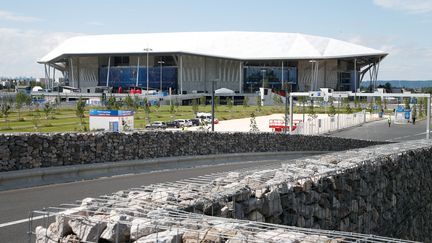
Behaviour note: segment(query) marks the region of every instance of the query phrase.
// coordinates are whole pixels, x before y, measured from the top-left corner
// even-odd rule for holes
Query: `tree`
[[[308,107],[308,111],[307,109],[308,116],[312,118],[313,119],[317,118],[317,115],[315,110],[314,107],[313,99],[312,98],[309,106]]]
[[[243,102],[243,106],[244,108],[249,107],[249,100],[248,96],[244,96]]]
[[[1,113],[2,117],[4,117],[7,124],[8,124],[8,115],[9,117],[11,107],[10,106],[8,103],[3,103],[0,105]]]
[[[80,129],[83,130],[83,120],[85,116],[84,114],[85,110],[85,103],[82,98],[83,97],[80,97],[76,104],[76,115],[78,119],[79,117],[80,123]]]
[[[43,110],[45,114],[45,119],[49,119],[48,118],[51,113],[53,109],[53,106],[48,102],[47,101],[44,105]]]
[[[387,93],[392,93],[392,87],[390,83],[388,82],[387,81],[384,85],[384,87]]]
[[[417,105],[414,104],[413,107],[412,114],[412,118],[416,118],[417,116]]]
[[[140,96],[134,96],[133,103],[133,109],[134,111],[138,111],[140,106],[141,100],[139,97]]]
[[[229,112],[232,112],[233,104],[233,100],[232,99],[228,97],[226,100],[227,104],[227,105]]]
[[[360,101],[359,103],[359,98],[360,97],[356,96],[354,98],[354,107],[356,110],[360,110],[360,104],[359,106]]]
[[[256,99],[256,104],[258,113],[259,112],[261,112],[262,105],[261,100],[261,96],[257,96]]]
[[[199,107],[198,109],[198,104],[196,99],[192,99],[192,112],[195,114],[197,114]]]
[[[369,103],[369,105],[368,109],[371,114],[373,113],[374,103],[372,99]]]
[[[31,97],[28,95],[22,92],[18,92],[16,95],[16,101],[15,106],[18,112],[18,120],[21,121],[21,110],[24,104],[28,104],[30,99],[31,102]]]
[[[130,95],[128,94],[124,100],[124,104],[125,104],[127,109],[131,110],[131,109],[133,110],[135,106],[134,103],[134,101]]]
[[[347,98],[347,101],[345,103],[345,110],[347,114],[351,114],[353,112],[351,107],[350,104],[349,100]]]
[[[205,97],[204,95],[200,97],[200,105],[205,106],[206,106],[206,95]]]
[[[250,132],[259,132],[259,129],[256,122],[256,118],[254,113],[253,111],[250,115]]]
[[[146,118],[146,123],[149,124],[150,124],[150,114],[151,112],[150,108],[150,104],[147,99],[148,98],[144,98],[144,110]]]
[[[175,107],[173,102],[171,102],[170,107],[170,113],[173,114],[175,113]]]
[[[301,105],[302,108],[301,109],[303,117],[303,121],[304,120],[305,112],[305,104],[306,100],[305,97],[301,97],[303,96],[299,97],[298,96],[298,101]]]
[[[334,106],[334,98],[330,96],[328,101],[330,106],[329,109],[328,115],[331,117],[334,117],[336,114],[336,110]]]
[[[424,100],[423,98],[419,98],[419,118],[422,118],[424,115],[424,110],[423,112],[424,108],[425,104],[424,105]]]
[[[35,131],[39,131],[40,112],[39,107],[39,103],[37,103],[36,102],[35,111],[32,117],[32,123],[34,127]]]
[[[275,104],[275,105],[279,106],[283,104],[283,101],[280,95],[273,95],[273,100]]]
[[[119,109],[119,105],[115,97],[114,96],[110,96],[107,101],[106,104],[107,109],[110,110],[115,110]]]
[[[382,106],[382,98],[381,97],[377,97],[376,101],[376,105],[377,104],[379,109],[380,109],[384,108]]]
[[[406,109],[410,109],[410,98],[404,98],[404,108]]]

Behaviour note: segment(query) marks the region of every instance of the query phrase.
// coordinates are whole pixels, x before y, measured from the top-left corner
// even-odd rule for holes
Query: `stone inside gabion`
[[[260,167],[230,172],[224,172],[204,177],[190,179],[168,184],[158,184],[117,192],[109,196],[84,199],[78,207],[63,216],[57,217],[55,222],[46,229],[38,227],[36,231],[38,242],[62,242],[67,239],[77,239],[90,241],[102,239],[106,242],[152,242],[156,241],[169,242],[240,242],[244,241],[259,242],[270,240],[274,242],[296,241],[319,242],[342,242],[365,237],[380,238],[371,234],[414,240],[425,241],[430,240],[432,210],[430,210],[430,193],[423,193],[432,187],[432,164],[430,160],[432,153],[432,143],[428,140],[419,140],[404,143],[383,145],[281,162],[279,166]],[[412,211],[413,207],[420,211]]]

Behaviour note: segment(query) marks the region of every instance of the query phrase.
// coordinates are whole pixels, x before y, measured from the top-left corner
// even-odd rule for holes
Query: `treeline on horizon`
[[[397,88],[414,89],[432,89],[432,80],[378,80],[377,82],[377,86],[382,88],[387,87]],[[362,81],[360,85],[361,88],[367,88],[371,85],[371,81]]]

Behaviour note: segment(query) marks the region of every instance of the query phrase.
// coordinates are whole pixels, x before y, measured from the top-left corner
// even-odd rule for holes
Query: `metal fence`
[[[321,117],[312,117],[310,116],[306,117],[305,121],[298,124],[297,128],[294,132],[297,134],[308,135],[317,135],[331,132],[351,127],[356,126],[372,121],[379,120],[380,118],[378,114],[363,111],[351,114],[336,114],[335,116]]]

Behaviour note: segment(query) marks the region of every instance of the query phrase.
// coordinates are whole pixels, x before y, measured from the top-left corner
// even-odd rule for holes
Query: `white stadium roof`
[[[42,58],[38,62],[43,63],[54,62],[62,58],[75,55],[88,55],[133,54],[146,53],[145,48],[152,48],[151,53],[180,53],[243,60],[271,60],[284,59],[288,60],[303,59],[326,59],[371,56],[387,56],[386,52],[330,38],[294,33],[252,32],[245,32],[229,31],[227,32],[188,32],[166,33],[130,34],[81,36],[70,38]]]

